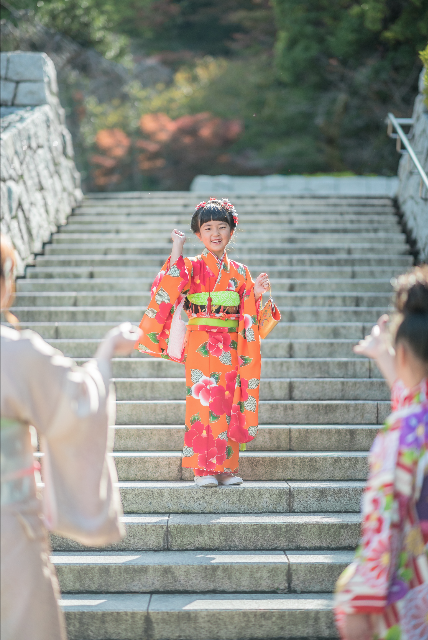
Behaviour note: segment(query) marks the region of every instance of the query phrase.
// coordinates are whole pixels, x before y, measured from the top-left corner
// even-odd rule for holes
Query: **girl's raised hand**
[[[270,286],[269,278],[267,273],[262,273],[255,279],[254,290],[256,300],[258,300],[262,294],[269,290]]]
[[[354,353],[360,355],[364,355],[370,358],[377,360],[380,355],[386,350],[388,349],[387,328],[386,326],[389,320],[389,315],[384,315],[379,318],[377,325],[376,323],[372,329],[371,333],[358,343],[353,349]]]
[[[175,245],[179,246],[182,248],[186,240],[186,234],[176,229],[174,229],[171,234],[171,238],[174,244]]]
[[[171,265],[175,264],[175,263],[182,254],[184,244],[186,240],[186,235],[182,232],[176,229],[174,229],[171,234],[171,238],[173,243],[173,246],[171,254]]]

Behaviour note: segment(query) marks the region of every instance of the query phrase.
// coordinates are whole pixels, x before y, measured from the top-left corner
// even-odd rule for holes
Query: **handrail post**
[[[407,136],[402,129],[401,124],[406,125],[414,124],[412,118],[396,118],[392,113],[388,113],[387,120],[387,135],[392,138],[396,138],[396,151],[402,154],[407,153],[414,164],[420,176],[420,184],[419,195],[421,199],[426,200],[428,196],[423,196],[424,188],[428,194],[428,178],[415,153],[411,145]],[[392,132],[394,128],[397,133]],[[405,149],[402,149],[402,144],[404,145]]]

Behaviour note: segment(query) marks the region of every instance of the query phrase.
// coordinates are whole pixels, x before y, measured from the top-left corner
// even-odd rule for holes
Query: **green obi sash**
[[[193,304],[200,305],[207,305],[209,296],[211,297],[212,305],[216,307],[221,306],[237,307],[240,303],[240,297],[238,293],[234,291],[215,291],[211,293],[203,292],[191,294],[187,296],[188,300]]]
[[[200,325],[231,328],[237,329],[239,325],[239,320],[225,320],[217,318],[205,317],[198,317],[194,318],[190,318],[187,324],[191,326],[194,325]]]

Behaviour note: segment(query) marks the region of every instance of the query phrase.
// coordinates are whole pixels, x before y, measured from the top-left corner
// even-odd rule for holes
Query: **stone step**
[[[277,202],[281,204],[292,203],[313,202],[314,204],[329,203],[359,204],[373,206],[377,203],[384,205],[393,203],[393,199],[389,196],[369,195],[326,194],[278,193],[252,193],[241,192],[232,194],[235,201],[241,204],[247,203],[251,205],[256,202],[263,204]],[[90,202],[97,203],[122,202],[131,202],[131,203],[160,201],[171,204],[178,202],[193,202],[204,196],[204,191],[153,191],[149,192],[145,191],[113,192],[108,193],[102,192],[86,193],[82,203]],[[229,195],[221,197],[233,197]]]
[[[191,513],[195,514],[226,513],[232,514],[241,513],[312,513],[316,512],[337,513],[359,513],[365,482],[352,480],[344,481],[285,481],[258,482],[246,481],[239,487],[219,487],[214,490],[205,490],[197,487],[192,479],[191,481],[118,481],[124,512],[130,514],[141,513],[161,514],[170,513]]]
[[[392,203],[377,203],[368,206],[364,203],[346,203],[342,201],[327,201],[323,203],[310,202],[310,201],[292,204],[278,203],[272,202],[268,203],[236,203],[238,213],[241,217],[241,221],[257,217],[268,218],[282,217],[288,214],[330,214],[334,213],[348,216],[355,215],[363,216],[367,215],[380,214],[387,216],[395,215],[395,209]],[[91,203],[84,203],[75,209],[75,212],[81,214],[104,215],[121,213],[123,215],[129,213],[144,215],[151,219],[180,217],[189,220],[193,213],[195,205],[195,200],[191,200],[181,204],[174,204],[160,201],[147,203],[141,202],[123,202],[119,200],[115,202]]]
[[[266,269],[272,266],[285,267],[291,266],[298,267],[339,267],[343,266],[356,268],[365,267],[391,267],[395,270],[410,268],[412,264],[412,259],[411,255],[379,256],[372,253],[347,255],[305,254],[303,252],[298,255],[261,255],[253,253],[251,257],[250,272],[257,268]],[[143,255],[139,253],[132,255],[110,255],[106,256],[94,255],[41,255],[36,257],[35,264],[40,267],[57,267],[88,266],[93,268],[114,266],[138,268],[144,266],[161,267],[170,253],[169,248],[168,251],[158,255]],[[232,252],[231,259],[238,259]]]
[[[262,363],[262,378],[378,378],[382,377],[374,362],[367,359],[357,358],[304,358],[263,358]],[[112,362],[112,375],[116,378],[164,378],[177,377],[182,378],[184,370],[183,365],[156,358],[142,357],[138,359],[120,358],[114,358]],[[77,359],[78,362],[83,363],[85,359]]]
[[[109,594],[102,592],[95,594],[66,594],[62,597],[61,604],[65,612],[69,640],[140,640],[146,638],[152,640],[238,640],[273,640],[286,638],[290,640],[332,640],[338,637],[334,622],[332,596],[324,593],[315,594],[198,594]]]
[[[273,339],[306,340],[327,340],[350,339],[357,342],[371,331],[372,323],[365,324],[359,323],[314,323],[289,323],[282,321],[275,328],[275,332],[271,335]],[[117,324],[113,322],[54,322],[33,323],[21,322],[21,329],[32,329],[46,339],[58,339],[69,340],[82,339],[90,340],[103,338],[109,330]]]
[[[43,307],[35,306],[11,308],[21,321],[34,323],[47,322],[107,322],[119,323],[128,321],[139,324],[145,309],[144,302],[140,305],[132,307],[120,306],[49,306]],[[313,322],[363,322],[367,324],[374,324],[380,316],[387,311],[386,305],[379,307],[330,307],[326,306],[320,307],[313,306],[307,307],[279,307],[283,321],[300,323]]]
[[[331,592],[340,574],[353,559],[353,552],[327,550],[320,552],[286,550],[282,551],[222,551],[217,553],[194,551],[147,551],[131,554],[124,552],[70,552],[63,554],[55,553],[51,558],[57,572],[62,593],[152,593],[222,592],[226,593],[253,592],[256,583],[258,592],[274,593]]]
[[[375,246],[383,255],[399,256],[408,254],[409,250],[405,243],[398,242],[390,243],[386,241],[379,246],[378,242],[353,242],[352,236],[348,238],[341,237],[340,241],[321,244],[305,242],[283,244],[263,243],[247,243],[239,247],[231,258],[241,262],[252,257],[255,251],[263,251],[270,254],[288,255],[309,253],[323,255],[327,254],[352,256],[371,252]],[[161,254],[167,257],[171,249],[171,243],[126,243],[112,242],[106,243],[53,244],[45,246],[45,256],[54,256],[69,257],[92,255],[132,255],[142,253],[147,256]],[[189,251],[188,255],[195,255],[195,251]]]
[[[366,480],[368,471],[367,452],[337,452],[325,451],[321,452],[307,451],[302,452],[290,451],[246,451],[240,453],[239,472],[244,481],[317,480]],[[181,451],[115,451],[113,454],[118,475],[119,481],[167,481],[192,480],[194,476],[193,470],[182,468],[182,456]]]
[[[386,401],[349,401],[345,400],[317,401],[266,401],[259,402],[259,422],[263,424],[281,424],[285,423],[296,424],[382,424],[390,412],[390,403]],[[117,401],[116,406],[118,424],[170,424],[185,423],[185,401],[166,400],[164,401]]]
[[[300,232],[293,230],[283,230],[277,229],[275,235],[270,231],[265,232],[261,229],[256,232],[249,232],[241,231],[236,239],[236,247],[243,249],[250,244],[254,244],[255,240],[262,245],[282,242],[286,249],[293,244],[328,245],[337,242],[347,244],[352,241],[356,244],[382,244],[390,243],[396,245],[406,244],[406,236],[398,231],[392,233],[375,231],[371,233],[357,232],[353,230],[349,232],[343,232],[307,230]],[[150,232],[141,224],[141,231],[135,228],[136,225],[130,225],[128,233],[109,232],[108,227],[104,232],[92,233],[72,233],[56,234],[52,240],[52,246],[68,246],[72,244],[78,244],[84,246],[93,244],[98,241],[101,246],[105,247],[109,245],[132,244],[130,245],[152,243],[157,245],[161,242],[169,244],[171,230],[163,232],[156,231]]]
[[[356,344],[356,340],[294,340],[267,338],[261,342],[261,349],[262,357],[281,358],[315,358],[319,357],[323,358],[330,357],[336,358],[361,357],[353,354],[352,347]],[[83,339],[70,339],[66,340],[56,339],[50,339],[50,344],[61,351],[66,355],[72,357],[84,357],[88,358],[93,357],[101,341],[98,339],[87,340]],[[140,352],[134,351],[131,357],[141,357]]]
[[[252,550],[282,550],[286,549],[307,550],[339,550],[344,549],[353,550],[358,542],[360,534],[360,514],[352,513],[333,513],[311,513],[215,514],[125,514],[122,519],[126,529],[126,538],[107,549],[114,550],[162,551],[167,550]],[[83,549],[82,545],[68,539],[53,535],[51,538],[53,551],[70,551]],[[202,491],[218,491],[218,489],[198,489]]]
[[[78,278],[22,279],[18,280],[16,289],[19,293],[43,291],[44,293],[51,292],[103,292],[107,291],[114,292],[149,291],[155,275],[153,270],[152,277],[142,278],[118,278],[116,274],[115,278]],[[270,282],[275,293],[290,292],[331,292],[335,293],[344,292],[390,293],[392,291],[390,279],[330,279],[309,278],[305,279],[278,279],[270,276]]]
[[[146,279],[151,284],[157,272],[157,266],[154,260],[152,265],[145,267],[119,266],[115,268],[109,267],[94,267],[86,266],[66,267],[27,267],[25,279],[21,278],[16,281],[19,286],[32,280],[43,280],[47,283],[49,279],[62,280],[95,279],[113,282],[120,280],[125,281],[135,279],[142,282]],[[287,267],[273,266],[268,270],[271,280],[277,279],[284,281],[288,280],[292,281],[299,280],[303,283],[312,281],[314,274],[320,283],[329,280],[338,282],[345,279],[351,284],[353,280],[370,281],[377,282],[388,281],[404,269],[392,266],[386,267],[333,266],[322,268],[318,266],[308,267]]]
[[[246,444],[249,451],[368,451],[379,429],[379,425],[351,425],[347,424],[339,425],[326,424],[306,425],[261,424],[256,438],[251,442]],[[115,451],[182,451],[185,429],[184,424],[168,425],[125,425],[117,424],[115,428]]]
[[[43,291],[19,292],[15,295],[14,307],[45,307],[49,306],[62,307],[94,307],[111,305],[111,307],[124,307],[139,306],[144,310],[150,302],[150,294],[147,290],[139,293],[98,292],[75,292],[71,291],[61,292],[47,292]],[[305,292],[283,292],[275,293],[275,301],[279,308],[285,305],[289,307],[303,306],[341,307],[377,307],[382,303],[386,308],[391,298],[391,293],[351,292],[334,292],[330,291],[320,292],[312,290]]]
[[[390,391],[383,379],[376,379],[293,378],[289,379],[283,378],[270,379],[263,377],[260,387],[260,400],[269,400],[381,400],[388,401],[390,397]],[[185,378],[115,378],[117,400],[180,400],[185,396],[186,392]]]
[[[391,219],[395,217],[396,213],[394,208],[390,206],[383,206],[371,208],[358,206],[345,207],[338,205],[321,206],[285,207],[278,206],[256,207],[239,207],[238,211],[241,224],[245,224],[257,222],[262,223],[274,223],[292,216],[322,218],[326,217],[339,219],[344,218],[357,217],[361,220],[369,219],[374,216],[382,217]],[[123,204],[122,206],[84,206],[75,209],[75,214],[81,217],[86,215],[104,218],[109,216],[112,220],[116,215],[124,216],[134,216],[149,222],[168,222],[179,220],[189,224],[194,210],[194,205],[178,208],[161,205],[157,206],[131,206]]]
[[[381,233],[402,233],[398,218],[379,216],[365,217],[363,222],[359,216],[344,219],[336,216],[286,215],[275,222],[274,230],[284,234],[291,233],[325,233],[329,232],[342,233],[367,233],[368,224],[375,234]],[[160,220],[145,219],[137,215],[131,215],[125,216],[118,214],[114,216],[102,216],[103,223],[99,220],[100,216],[70,216],[66,225],[53,235],[54,242],[61,238],[73,237],[77,234],[103,234],[103,229],[106,235],[122,232],[128,234],[137,226],[141,226],[138,233],[160,234],[167,234],[171,232],[171,222]],[[245,236],[260,232],[272,236],[272,224],[262,222],[257,224],[257,231],[244,225],[239,231],[238,237]],[[189,218],[184,228],[189,230]]]

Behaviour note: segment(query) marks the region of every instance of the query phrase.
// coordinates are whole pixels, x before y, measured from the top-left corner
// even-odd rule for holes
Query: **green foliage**
[[[129,39],[124,35],[118,35],[115,29],[116,22],[117,3],[113,0],[11,0],[11,4],[18,9],[33,11],[37,20],[49,28],[71,38],[84,47],[91,47],[96,49],[108,59],[126,61],[126,56],[129,46]],[[1,17],[6,17],[3,11]]]
[[[395,163],[382,148],[384,139],[383,120],[388,110],[401,115],[408,115],[414,98],[419,70],[417,51],[425,44],[428,34],[428,3],[423,0],[369,0],[363,4],[350,0],[342,0],[332,3],[327,0],[273,0],[278,30],[275,55],[278,78],[294,95],[297,86],[305,96],[306,104],[317,103],[314,123],[318,131],[311,131],[322,154],[324,166],[335,172],[350,170],[360,173],[394,171]]]
[[[107,189],[172,188],[171,175],[176,174],[175,188],[187,188],[196,173],[225,173],[241,175],[286,174],[395,174],[399,157],[392,153],[385,137],[384,118],[389,110],[402,117],[411,114],[420,68],[418,52],[425,47],[428,37],[428,0],[336,0],[193,0],[11,0],[14,8],[31,10],[41,23],[78,41],[82,46],[95,48],[107,58],[130,66],[149,53],[175,71],[173,83],[144,88],[135,80],[120,88],[114,100],[95,99],[89,80],[69,78],[61,93],[73,131],[76,153],[86,189]],[[207,142],[207,154],[202,153],[201,125],[194,135],[186,157],[183,144],[187,132],[151,152],[159,142],[141,131],[141,117],[148,114],[161,115],[167,126],[179,128],[177,120],[191,115],[190,124],[205,119],[208,125],[238,121],[241,133],[222,147],[209,149],[213,136]],[[113,141],[108,152],[100,148],[100,139]],[[426,66],[428,55],[427,48],[420,54]],[[157,162],[166,169],[147,170]]]

